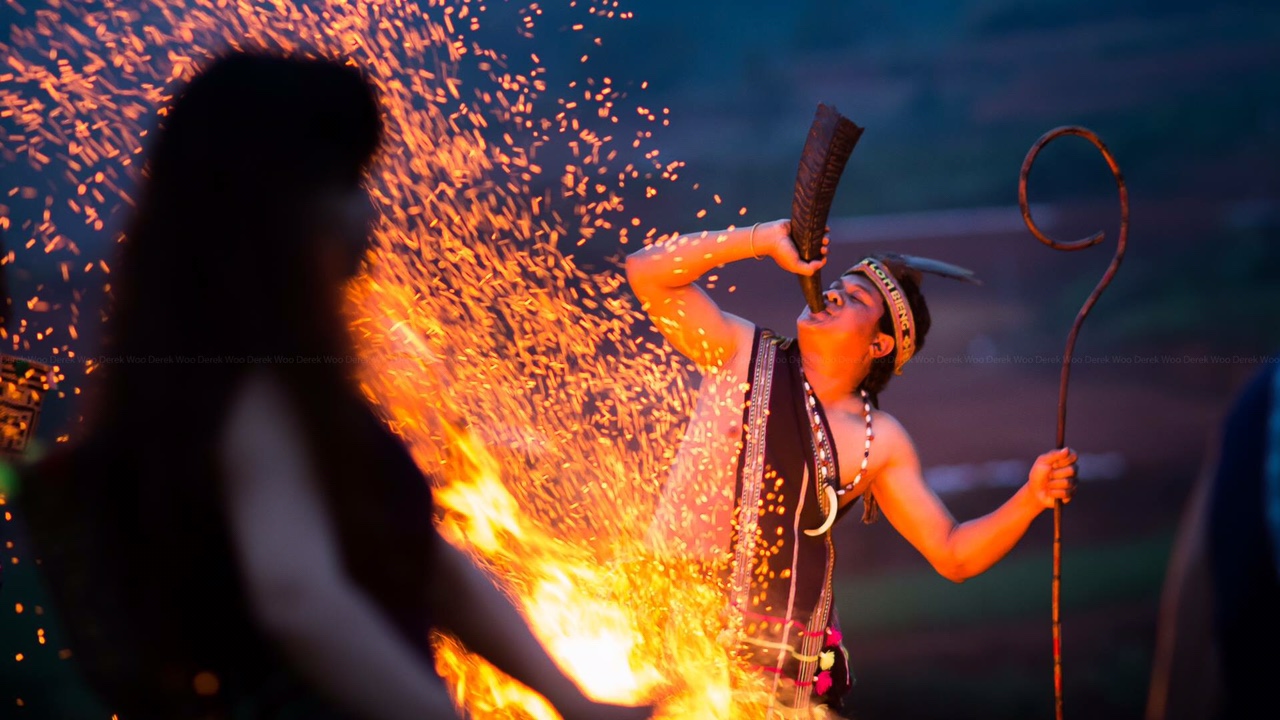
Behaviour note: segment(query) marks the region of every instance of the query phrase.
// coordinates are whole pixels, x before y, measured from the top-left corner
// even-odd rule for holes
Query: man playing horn
[[[772,686],[769,717],[818,717],[839,712],[851,679],[832,605],[833,546],[829,530],[840,516],[862,497],[864,523],[881,513],[946,578],[959,583],[986,571],[1012,549],[1036,517],[1057,500],[1069,501],[1075,490],[1076,454],[1068,448],[1048,452],[1036,458],[1026,483],[995,511],[959,524],[924,480],[913,441],[897,419],[878,408],[878,395],[924,342],[931,320],[920,288],[923,271],[973,281],[971,272],[933,260],[889,254],[866,257],[839,277],[824,294],[825,307],[816,313],[804,308],[792,340],[721,310],[695,282],[711,268],[749,258],[771,257],[783,270],[808,277],[825,265],[829,238],[824,239],[822,259],[802,262],[789,235],[790,221],[781,220],[742,228],[681,236],[648,246],[626,258],[629,285],[663,336],[704,374],[697,407],[657,509],[649,539],[661,555],[701,563],[724,584],[728,600],[724,641],[744,661],[756,667]]]

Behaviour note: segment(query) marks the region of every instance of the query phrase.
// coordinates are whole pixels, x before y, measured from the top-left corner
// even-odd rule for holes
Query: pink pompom
[[[842,633],[838,630],[829,628],[827,631],[827,645],[832,646],[839,646],[842,640]]]
[[[822,671],[815,677],[815,690],[818,695],[824,695],[832,686],[832,679],[829,671]]]

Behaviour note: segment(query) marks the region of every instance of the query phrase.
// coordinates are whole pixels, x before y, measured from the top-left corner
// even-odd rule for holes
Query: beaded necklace
[[[817,399],[808,381],[804,379],[803,383],[806,399],[806,407],[818,455],[816,464],[820,481],[828,500],[828,516],[820,528],[804,531],[811,536],[818,536],[828,531],[834,523],[840,498],[858,485],[866,473],[873,436],[870,399],[866,390],[860,390],[863,407],[866,432],[865,433],[864,452],[859,471],[852,481],[841,486],[835,485],[838,467],[828,471],[829,459],[834,461],[834,452],[831,447],[833,439],[828,437],[823,424],[822,417],[818,414]]]

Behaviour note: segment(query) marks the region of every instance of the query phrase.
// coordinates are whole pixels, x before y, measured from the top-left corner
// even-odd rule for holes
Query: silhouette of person
[[[1173,550],[1163,596],[1147,715],[1148,720],[1164,720],[1257,717],[1260,710],[1275,704],[1269,689],[1280,672],[1280,656],[1274,651],[1280,640],[1280,406],[1280,372],[1270,364],[1239,393],[1219,432],[1217,452],[1194,491]]]

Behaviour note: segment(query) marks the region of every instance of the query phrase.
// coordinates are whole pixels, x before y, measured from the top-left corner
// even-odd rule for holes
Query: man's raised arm
[[[680,352],[702,368],[717,368],[728,362],[742,345],[749,345],[753,326],[748,321],[721,310],[695,282],[712,268],[743,259],[771,257],[784,269],[802,275],[810,275],[823,265],[825,258],[807,263],[801,261],[788,235],[789,221],[779,220],[747,227],[684,235],[660,241],[630,255],[626,258],[626,272],[631,287],[661,334]]]

